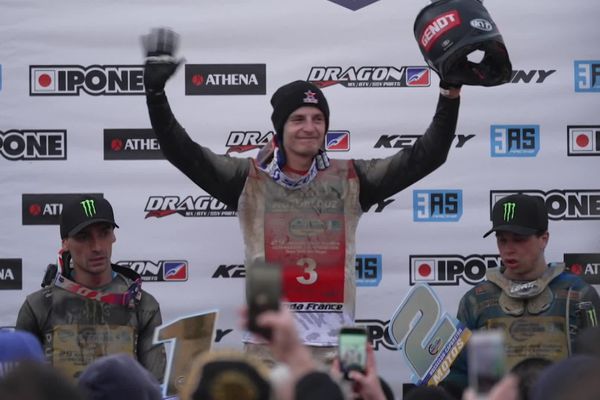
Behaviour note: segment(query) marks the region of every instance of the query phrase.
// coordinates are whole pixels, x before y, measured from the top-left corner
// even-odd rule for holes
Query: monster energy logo
[[[95,201],[90,199],[86,200],[85,200],[80,203],[81,204],[85,214],[87,217],[91,217],[95,215],[96,213],[95,205]]]
[[[504,221],[507,222],[513,219],[514,217],[516,207],[516,203],[512,202],[507,202],[503,204],[504,217]]]
[[[595,309],[589,309],[591,310],[587,310],[587,312],[589,324],[590,327],[597,327],[598,325],[598,321],[596,311]]]

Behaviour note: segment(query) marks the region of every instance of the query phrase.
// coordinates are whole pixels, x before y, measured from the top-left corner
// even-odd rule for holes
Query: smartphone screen
[[[246,297],[248,309],[248,329],[252,332],[259,334],[269,340],[271,336],[270,330],[264,329],[257,326],[256,319],[260,313],[269,310],[279,310],[281,294],[281,269],[278,265],[265,263],[264,261],[257,261],[247,267],[246,276]]]
[[[364,328],[356,327],[343,327],[340,331],[338,349],[338,354],[341,370],[344,374],[344,378],[348,379],[348,373],[353,370],[359,371],[364,373],[366,368],[367,350],[367,333]]]
[[[504,342],[504,335],[502,331],[488,330],[490,331],[474,331],[467,345],[469,386],[473,388],[479,397],[484,397],[498,381],[504,377],[506,370],[506,352]]]

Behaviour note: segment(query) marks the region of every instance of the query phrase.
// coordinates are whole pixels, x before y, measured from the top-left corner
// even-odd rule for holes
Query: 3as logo
[[[327,131],[325,139],[325,150],[328,151],[341,152],[350,150],[350,131]]]
[[[4,132],[0,131],[0,154],[5,158],[12,161],[21,160],[31,161],[38,160],[65,160],[67,157],[67,149],[66,130],[9,130]]]
[[[555,189],[550,191],[530,190],[494,190],[490,191],[490,216],[495,203],[506,196],[519,193],[537,197],[544,201],[550,220],[596,220],[600,219],[600,190],[595,189],[581,190],[563,190]]]
[[[70,194],[22,194],[22,225],[58,225],[61,212],[64,204],[75,200],[84,195],[92,197],[103,197],[103,193],[74,193]],[[86,212],[91,212],[94,210],[87,207]]]
[[[575,92],[600,92],[600,60],[578,60],[574,62],[574,74]]]
[[[375,142],[374,148],[383,148],[406,149],[411,148],[422,135],[408,134],[385,134],[380,136],[376,143]],[[456,135],[456,139],[455,148],[462,148],[467,141],[475,137],[474,134],[463,135],[459,134],[460,135]]]
[[[330,1],[353,11],[356,11],[367,6],[379,1],[380,0],[328,0]]]
[[[143,66],[135,65],[94,65],[85,67],[80,65],[31,65],[29,69],[29,96],[78,96],[82,90],[89,95],[144,95],[143,76]]]
[[[409,262],[410,267],[409,274],[409,282],[411,286],[417,283],[425,283],[432,285],[446,286],[451,285],[458,286],[461,280],[471,285],[476,285],[484,280],[487,269],[501,266],[501,260],[499,255],[477,254],[466,256],[450,254],[446,255],[409,255]]]
[[[539,125],[491,125],[490,131],[491,149],[491,157],[535,157],[539,151]]]
[[[269,131],[263,135],[260,131],[231,131],[227,140],[226,145],[228,148],[226,154],[235,153],[241,153],[260,148],[266,145],[274,136],[274,131]]]
[[[266,94],[266,64],[185,64],[185,87],[186,95],[262,95]]]
[[[182,199],[180,196],[150,196],[145,207],[146,214],[145,218],[155,217],[158,218],[163,217],[177,213],[185,217],[226,217],[237,216],[236,211],[229,209],[225,204],[210,196],[196,196],[198,197],[188,196]]]
[[[588,283],[594,285],[600,284],[600,253],[564,253],[564,262],[567,269],[574,274],[579,276],[584,279]]]
[[[557,70],[531,70],[527,71],[523,70],[513,70],[511,75],[510,82],[513,83],[523,83],[527,84],[532,82],[540,84],[544,82],[546,78],[553,74]]]
[[[104,129],[104,160],[151,160],[164,159],[157,137],[152,129]]]
[[[459,221],[462,215],[462,190],[413,190],[413,221],[418,222],[454,222]]]
[[[22,259],[10,258],[6,258],[4,259],[0,259],[0,290],[22,290]]]
[[[600,128],[599,124],[594,126],[567,126],[568,150],[568,156],[596,156],[600,155]]]
[[[424,66],[414,67],[405,66],[397,68],[391,66],[357,67],[351,66],[344,70],[338,66],[331,66],[327,67],[312,67],[306,80],[322,88],[338,84],[348,87],[356,88],[357,87],[419,87],[430,86],[430,72],[429,68]]]
[[[360,287],[373,287],[378,286],[382,278],[382,254],[357,254],[355,257],[356,285]]]
[[[124,261],[118,261],[117,264],[132,269],[140,275],[143,281],[157,281],[161,282],[166,281],[188,281],[188,260],[160,260],[156,262],[145,260],[126,260]]]

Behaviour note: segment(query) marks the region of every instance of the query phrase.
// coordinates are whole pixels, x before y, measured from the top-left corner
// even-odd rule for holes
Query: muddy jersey
[[[162,382],[166,360],[163,345],[154,346],[152,342],[154,329],[162,323],[159,305],[153,296],[143,290],[140,302],[133,308],[89,299],[52,285],[29,295],[20,310],[15,328],[31,332],[40,339],[48,359],[55,367],[76,378],[95,359],[109,354],[124,353],[132,355]],[[105,292],[122,293],[126,291],[132,282],[121,274],[116,274],[112,282],[104,287],[97,289]]]
[[[259,257],[283,267],[283,292],[296,316],[304,343],[317,346],[336,345],[339,326],[353,324],[355,313],[355,231],[360,215],[374,204],[384,200],[414,183],[444,163],[454,136],[458,114],[459,100],[440,96],[434,118],[424,135],[419,138],[412,147],[402,150],[387,158],[367,160],[332,160],[329,168],[318,171],[315,178],[302,188],[288,189],[276,183],[250,159],[236,158],[217,154],[193,141],[173,116],[165,94],[147,96],[151,122],[165,157],[205,191],[238,212],[244,240],[246,266]]]
[[[477,285],[466,293],[460,301],[457,318],[471,330],[488,329],[496,329],[504,332],[507,363],[508,370],[526,358],[542,358],[557,361],[569,356],[572,341],[579,330],[586,325],[578,308],[581,303],[591,303],[597,313],[600,312],[600,298],[594,288],[577,276],[567,272],[561,272],[547,284],[550,294],[544,304],[534,304],[538,299],[524,299],[521,315],[508,315],[501,307],[502,288],[487,280]],[[463,351],[452,368],[448,380],[463,386],[467,386],[467,367],[466,356]],[[562,263],[550,264],[548,268],[564,269]]]

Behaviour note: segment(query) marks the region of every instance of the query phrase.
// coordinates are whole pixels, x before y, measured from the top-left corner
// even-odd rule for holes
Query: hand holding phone
[[[485,398],[493,386],[503,378],[506,372],[506,355],[504,335],[502,331],[490,330],[484,330],[480,331],[474,331],[467,344],[469,386],[474,389],[478,398]]]
[[[343,374],[345,379],[349,379],[348,375],[350,371],[358,371],[364,374],[366,370],[368,338],[366,329],[361,327],[342,327],[339,334],[338,343],[338,354],[340,369]]]
[[[271,338],[272,330],[259,327],[256,322],[257,317],[263,312],[269,310],[279,310],[280,304],[282,279],[280,265],[271,264],[258,260],[246,267],[246,298],[248,309],[248,329],[252,332],[256,333],[267,339]]]

